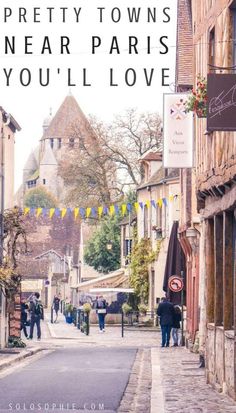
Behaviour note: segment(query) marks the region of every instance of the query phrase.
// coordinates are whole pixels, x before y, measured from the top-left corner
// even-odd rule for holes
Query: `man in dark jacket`
[[[40,295],[37,291],[32,298],[30,302],[30,309],[29,307],[30,315],[30,336],[27,338],[32,339],[33,337],[34,326],[36,323],[37,331],[37,335],[39,341],[41,338],[41,332],[40,321],[44,319],[44,315],[43,308],[42,304],[39,298],[40,298]]]
[[[157,313],[160,318],[160,322],[162,334],[162,347],[169,347],[171,329],[173,324],[174,312],[174,308],[173,304],[168,301],[166,297],[162,298],[157,310]]]

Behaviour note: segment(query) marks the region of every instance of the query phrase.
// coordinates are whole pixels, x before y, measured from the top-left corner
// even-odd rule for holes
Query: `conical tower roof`
[[[80,108],[76,100],[72,95],[68,95],[65,99],[53,118],[50,124],[44,134],[42,139],[53,138],[67,138],[74,135],[77,128],[80,127],[83,129],[90,124],[89,123],[84,114]]]
[[[33,171],[37,169],[38,167],[38,163],[36,159],[34,151],[32,151],[29,156],[24,166],[23,170],[28,171]]]
[[[42,159],[40,162],[40,165],[57,165],[57,161],[49,143],[49,139],[48,141],[47,139],[46,144],[47,142],[46,146]]]

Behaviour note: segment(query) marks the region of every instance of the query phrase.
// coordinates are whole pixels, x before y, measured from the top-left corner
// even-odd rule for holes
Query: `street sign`
[[[168,281],[168,286],[171,291],[176,293],[182,291],[182,290],[184,286],[183,279],[180,277],[173,275],[175,276],[171,276]]]

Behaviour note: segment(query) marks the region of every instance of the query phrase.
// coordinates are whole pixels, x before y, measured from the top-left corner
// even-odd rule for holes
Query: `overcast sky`
[[[111,121],[114,114],[124,112],[125,108],[136,107],[141,111],[157,111],[162,115],[163,93],[173,92],[175,68],[176,38],[176,0],[105,0],[101,1],[95,0],[66,1],[60,0],[42,0],[38,2],[27,0],[19,2],[12,0],[2,0],[0,7],[0,70],[1,104],[7,112],[11,113],[22,127],[22,131],[16,136],[16,188],[21,184],[23,166],[30,152],[37,144],[42,135],[42,126],[44,118],[48,116],[51,107],[54,115],[70,89],[85,114],[94,114],[105,121]],[[127,7],[140,8],[139,23],[129,23]],[[20,71],[25,68],[31,72],[31,83],[28,87],[20,85]],[[136,72],[136,83],[133,87],[125,85],[125,71],[130,68]],[[11,40],[15,35],[15,55],[10,54],[10,47],[6,56],[4,47],[5,35]],[[46,68],[50,69],[50,84],[45,87],[39,86],[39,68],[42,68],[43,80],[46,81]],[[138,54],[129,54],[129,36],[136,37],[138,41],[136,48]],[[164,73],[170,77],[164,81],[171,83],[172,87],[161,87],[162,68],[170,68]],[[68,50],[71,54],[60,54],[61,35],[65,44],[69,38]],[[157,22],[148,22],[148,8],[156,10]],[[27,50],[33,54],[24,55],[25,36],[29,36]],[[68,87],[68,69],[71,69],[71,82],[77,86]],[[92,55],[92,36],[96,36],[94,41],[98,46]],[[110,86],[110,69],[113,69],[113,83],[119,86]],[[92,86],[83,86],[84,69],[86,69],[86,81]],[[26,83],[28,79],[27,71],[23,71],[22,81]],[[46,35],[50,43],[45,43],[45,55],[41,54]],[[120,22],[112,22],[111,13],[113,8],[120,8],[113,11],[113,17]],[[6,85],[6,78],[4,68],[9,76],[9,86]],[[130,69],[128,81],[132,82],[133,73]],[[152,75],[151,87],[146,85],[146,78],[150,80]],[[166,49],[163,43],[169,47],[169,53],[163,54]],[[117,43],[112,42],[113,36],[117,36]],[[168,36],[168,39],[164,38],[160,41],[161,36]],[[149,45],[151,54],[146,53]],[[170,22],[164,23],[168,18],[170,14]],[[113,45],[113,53],[108,53]],[[6,13],[7,23],[3,21]],[[34,7],[38,7],[34,16]],[[18,7],[26,8],[25,17],[24,10]],[[170,10],[163,12],[168,6]],[[22,16],[20,23],[19,12]],[[51,55],[47,52],[51,49]]]

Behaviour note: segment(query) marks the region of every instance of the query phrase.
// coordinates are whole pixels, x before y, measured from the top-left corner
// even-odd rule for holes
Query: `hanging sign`
[[[236,108],[236,74],[208,74],[207,81],[207,94],[208,98],[207,105],[207,128],[208,132],[219,131],[236,131],[236,118],[235,114]]]
[[[164,168],[193,168],[193,116],[192,112],[187,112],[185,106],[186,101],[189,95],[178,93],[176,94],[164,94],[164,139],[163,164]]]
[[[182,291],[183,287],[184,287],[183,280],[181,277],[175,276],[171,276],[168,281],[168,286],[171,291],[176,293]]]

